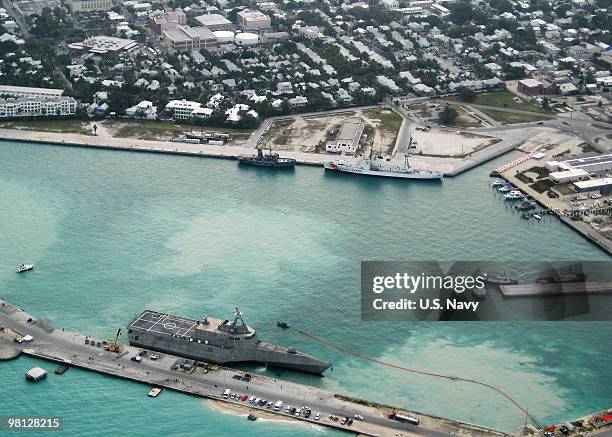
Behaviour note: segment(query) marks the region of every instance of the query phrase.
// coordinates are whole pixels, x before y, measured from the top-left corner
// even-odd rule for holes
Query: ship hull
[[[357,174],[371,176],[386,177],[404,179],[436,180],[440,180],[444,177],[442,173],[428,172],[422,172],[406,173],[398,172],[369,170],[360,168],[355,168],[337,164],[325,162],[323,167],[327,170],[335,172]]]
[[[183,341],[176,342],[156,339],[154,335],[148,336],[140,334],[138,342],[131,337],[129,341],[130,345],[169,354],[176,355],[186,358],[213,364],[223,365],[243,363],[256,363],[276,367],[289,369],[312,374],[322,375],[332,364],[305,354],[289,354],[282,348],[264,343],[257,347],[245,349],[229,349]]]
[[[257,166],[262,167],[287,168],[293,168],[295,165],[295,161],[279,162],[266,162],[251,160],[240,160],[240,164],[245,165]]]

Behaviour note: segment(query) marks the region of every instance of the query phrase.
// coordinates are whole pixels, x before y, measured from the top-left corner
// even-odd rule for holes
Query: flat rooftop
[[[607,154],[603,155],[598,155],[580,158],[576,158],[563,161],[563,163],[575,168],[578,168],[586,166],[601,164],[612,164],[612,154]]]
[[[358,142],[360,138],[362,131],[363,124],[361,118],[349,118],[343,122],[336,140],[347,141]]]
[[[231,21],[219,14],[206,14],[195,17],[195,20],[204,26],[219,25],[230,25]]]
[[[612,185],[612,178],[609,177],[607,178],[596,179],[585,181],[574,182],[574,185],[580,189],[585,189],[602,187],[606,187]]]

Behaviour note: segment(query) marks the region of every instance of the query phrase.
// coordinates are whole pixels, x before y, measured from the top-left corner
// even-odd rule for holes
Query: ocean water
[[[612,387],[604,382],[612,365],[611,323],[563,322],[361,322],[360,317],[360,261],[365,260],[610,260],[609,256],[552,218],[536,223],[521,220],[488,188],[488,171],[511,157],[503,157],[442,183],[399,181],[326,174],[319,168],[298,168],[292,173],[240,167],[233,161],[98,150],[0,142],[0,296],[65,329],[110,338],[136,314],[147,308],[193,317],[210,315],[230,317],[236,304],[264,340],[292,346],[334,362],[324,378],[266,369],[256,371],[410,409],[514,431],[525,419],[504,397],[483,388],[406,373],[341,354],[290,330],[276,328],[277,319],[368,355],[405,366],[480,379],[506,390],[542,423],[574,417],[612,405]],[[146,386],[73,369],[61,376],[52,375],[43,383],[27,386],[22,375],[35,361],[24,358],[1,364],[0,414],[64,415],[65,435],[227,435],[306,436],[337,433],[326,429],[274,421],[248,422],[242,417],[220,412],[201,399],[166,391],[157,399],[149,399]],[[13,273],[18,262],[34,263],[35,270],[23,276]],[[49,371],[55,369],[51,363],[38,362]]]

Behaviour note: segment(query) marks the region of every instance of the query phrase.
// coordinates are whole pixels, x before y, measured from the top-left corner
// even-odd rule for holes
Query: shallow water
[[[507,390],[543,423],[573,417],[611,406],[612,388],[602,383],[612,367],[612,345],[604,339],[612,333],[611,323],[527,322],[446,323],[438,322],[361,322],[360,317],[360,261],[365,260],[610,260],[607,255],[559,222],[549,218],[537,223],[519,219],[488,187],[488,171],[511,158],[503,157],[458,177],[438,183],[385,180],[324,173],[320,168],[299,167],[292,173],[240,167],[232,161],[11,143],[0,145],[0,296],[63,328],[110,338],[135,315],[146,308],[192,317],[208,314],[228,318],[237,304],[247,320],[264,340],[292,346],[332,361],[335,367],[323,378],[271,370],[264,373],[412,409],[512,431],[525,420],[520,412],[496,393],[462,383],[435,380],[356,360],[276,325],[278,319],[348,347],[394,363],[485,380]],[[61,377],[51,374],[44,383],[26,386],[22,375],[34,362],[24,358],[2,364],[4,411],[11,414],[63,414],[67,433],[82,435],[116,435],[111,426],[121,426],[121,434],[202,435],[202,426],[210,436],[234,433],[254,435],[312,435],[331,431],[268,421],[251,423],[242,418],[216,412],[198,399],[167,391],[154,400],[146,398],[147,387],[73,369]],[[35,271],[17,276],[13,268],[22,261],[35,264]]]

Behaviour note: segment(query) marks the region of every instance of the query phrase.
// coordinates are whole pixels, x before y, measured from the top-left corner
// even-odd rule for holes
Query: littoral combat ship
[[[293,348],[287,348],[262,342],[254,330],[243,321],[241,311],[236,307],[235,316],[233,321],[204,316],[201,320],[194,320],[146,310],[132,320],[128,327],[128,337],[130,345],[167,353],[210,363],[219,364],[246,362],[253,362],[315,374],[322,374],[332,364],[312,356],[297,351]]]

